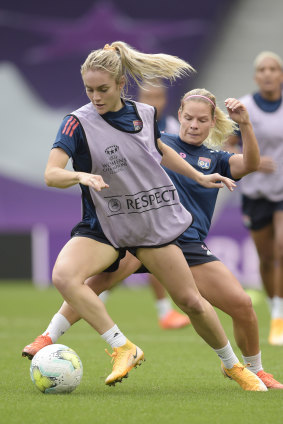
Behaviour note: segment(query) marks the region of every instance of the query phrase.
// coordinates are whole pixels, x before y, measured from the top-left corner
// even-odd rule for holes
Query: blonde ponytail
[[[140,87],[145,82],[154,84],[157,78],[167,79],[171,82],[179,78],[190,74],[196,70],[185,61],[175,56],[164,54],[148,54],[139,52],[124,42],[120,41],[116,41],[110,45],[106,44],[103,49],[96,50],[91,52],[81,67],[81,74],[83,74],[88,70],[94,70],[98,69],[110,72],[118,83],[123,75],[126,80],[126,86],[129,84],[131,79]]]

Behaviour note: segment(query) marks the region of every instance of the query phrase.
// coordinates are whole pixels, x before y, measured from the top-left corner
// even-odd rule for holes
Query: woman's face
[[[283,81],[283,72],[280,66],[276,60],[270,57],[265,57],[260,63],[257,68],[255,72],[255,81],[259,88],[262,93],[276,93],[277,91],[281,92],[281,85]]]
[[[186,143],[191,144],[196,146],[200,146],[208,136],[211,129],[215,125],[215,121],[212,117],[210,104],[206,102],[198,100],[190,100],[185,102],[182,111],[179,111],[178,115],[180,124],[180,130],[179,134],[181,139]]]
[[[121,109],[123,105],[121,99],[121,92],[124,85],[124,78],[122,77],[120,82],[118,85],[112,75],[108,72],[103,70],[88,70],[83,73],[82,77],[85,87],[87,96],[93,104],[97,111],[101,115],[107,112],[115,112]]]

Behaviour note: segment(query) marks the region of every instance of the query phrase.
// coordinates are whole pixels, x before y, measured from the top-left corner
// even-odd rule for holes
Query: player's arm
[[[69,160],[69,156],[67,154],[64,150],[59,148],[56,148],[51,150],[48,161],[46,167],[44,176],[46,184],[51,187],[64,188],[70,187],[76,184],[81,184],[89,186],[93,188],[97,191],[101,191],[103,188],[107,188],[110,186],[104,182],[102,177],[99,175],[90,174],[86,172],[80,172],[70,171],[65,168]]]
[[[241,134],[242,142],[242,154],[236,154],[231,156],[229,160],[230,171],[233,178],[238,179],[248,174],[257,170],[260,162],[260,153],[256,137],[254,133],[252,125],[250,121],[248,112],[245,106],[237,99],[229,98],[225,102],[228,113],[231,119],[238,123]]]
[[[63,149],[59,148],[55,148],[51,150],[46,167],[45,171],[45,175],[44,175],[47,186],[51,186],[61,188],[66,188],[74,185],[79,183],[79,177],[78,172],[73,172],[65,169],[66,166],[69,160],[69,156],[67,154]]]
[[[232,192],[235,185],[234,181],[217,173],[208,175],[205,175],[195,169],[171,148],[158,139],[158,147],[162,154],[161,164],[175,172],[176,172],[192,179],[199,183],[201,185],[208,188],[222,188],[225,184]]]
[[[60,188],[67,188],[79,183],[85,185],[92,187],[97,191],[101,191],[101,189],[110,187],[103,180],[102,176],[81,172],[70,171],[65,168],[68,162],[69,158],[68,154],[64,150],[60,148],[55,148],[51,150],[47,164],[45,172],[45,181],[48,186]]]
[[[90,173],[73,171],[65,169],[70,157],[72,157],[74,162],[80,155],[82,143],[82,132],[79,123],[75,116],[69,115],[64,118],[59,129],[52,149],[50,153],[45,172],[45,181],[47,185],[59,188],[67,188],[79,183],[93,187],[95,190],[99,191],[103,188],[108,187],[104,182],[101,176],[97,176]]]

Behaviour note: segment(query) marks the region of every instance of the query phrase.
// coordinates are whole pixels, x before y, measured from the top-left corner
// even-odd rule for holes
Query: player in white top
[[[244,96],[240,100],[246,105],[259,145],[261,157],[258,171],[245,177],[241,183],[243,220],[244,224],[249,230],[256,247],[259,257],[261,278],[268,297],[271,313],[271,323],[268,341],[273,345],[283,345],[283,178],[282,173],[283,151],[283,109],[282,94],[283,72],[283,61],[275,52],[265,51],[257,56],[254,62],[254,77],[259,89],[256,93]],[[240,143],[240,134],[230,137],[226,148],[230,151]]]

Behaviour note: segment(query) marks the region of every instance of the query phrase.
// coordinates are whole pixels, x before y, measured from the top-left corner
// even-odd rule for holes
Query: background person
[[[254,78],[258,88],[258,92],[246,95],[240,99],[246,106],[257,138],[260,150],[260,163],[258,171],[248,176],[241,182],[242,200],[243,223],[249,229],[258,253],[260,274],[267,295],[271,313],[271,322],[268,342],[273,345],[283,345],[283,180],[282,176],[283,146],[283,107],[282,100],[283,64],[282,59],[274,52],[264,51],[257,56],[254,62]],[[240,144],[240,133],[228,139],[227,149],[231,151]]]
[[[142,85],[138,88],[138,101],[148,104],[155,107],[157,112],[156,116],[159,129],[162,132],[170,133],[174,134],[178,134],[180,125],[178,120],[174,116],[166,114],[166,109],[168,102],[168,89],[165,84],[161,79],[158,79],[152,83],[154,83],[154,85],[146,83]]]

